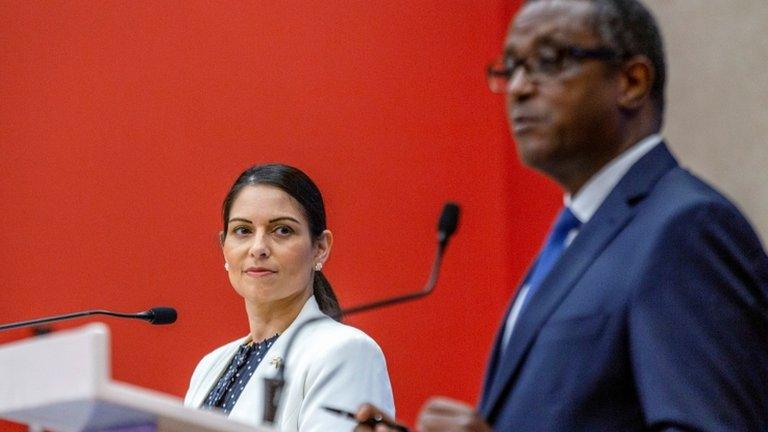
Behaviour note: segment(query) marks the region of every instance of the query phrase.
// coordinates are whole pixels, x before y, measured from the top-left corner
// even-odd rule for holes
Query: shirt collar
[[[653,134],[638,142],[608,163],[589,179],[577,194],[573,197],[569,194],[564,195],[564,204],[571,209],[574,214],[583,224],[589,221],[608,195],[632,166],[642,157],[662,141],[661,135]]]

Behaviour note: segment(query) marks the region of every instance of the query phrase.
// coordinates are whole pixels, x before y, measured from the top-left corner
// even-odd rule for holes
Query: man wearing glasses
[[[565,204],[507,312],[491,354],[479,407],[446,398],[430,399],[418,419],[419,431],[626,431],[635,430],[768,431],[768,258],[747,221],[727,199],[679,166],[660,136],[664,107],[665,64],[661,38],[653,16],[636,0],[536,0],[526,2],[509,29],[503,56],[487,70],[490,89],[506,96],[509,121],[522,161],[557,181],[565,191]],[[379,415],[375,407],[363,406],[356,415],[362,421]],[[377,431],[391,430],[380,424]]]

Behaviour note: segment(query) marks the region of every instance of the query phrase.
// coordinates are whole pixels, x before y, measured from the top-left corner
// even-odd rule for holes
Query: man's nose
[[[523,98],[531,94],[535,87],[533,82],[528,78],[528,73],[523,66],[515,68],[510,77],[507,88],[507,94],[510,99],[517,100]]]

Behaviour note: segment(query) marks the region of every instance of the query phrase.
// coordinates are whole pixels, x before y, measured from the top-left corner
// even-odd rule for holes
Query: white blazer
[[[327,317],[304,327],[297,335],[285,364],[285,385],[275,424],[279,430],[309,432],[350,431],[356,426],[354,422],[327,412],[321,407],[328,406],[354,412],[362,403],[370,402],[394,417],[394,403],[384,356],[378,345],[362,331],[337,322]],[[264,378],[276,376],[275,362],[283,361],[285,345],[293,336],[298,325],[312,317],[323,316],[313,295],[308,300],[295,320],[269,349],[229,414],[229,418],[246,424],[261,425],[263,416]],[[225,370],[240,345],[246,340],[247,336],[218,348],[204,357],[194,371],[184,402],[186,406],[198,408]]]

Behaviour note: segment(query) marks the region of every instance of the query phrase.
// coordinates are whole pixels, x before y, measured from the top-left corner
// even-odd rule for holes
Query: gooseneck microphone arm
[[[457,228],[460,211],[459,206],[454,203],[445,203],[438,224],[438,244],[437,249],[429,277],[424,287],[418,291],[379,300],[342,309],[339,313],[330,316],[334,319],[418,299],[429,295],[434,289],[438,279],[443,253],[451,236]],[[274,378],[265,378],[265,392],[263,422],[268,423],[274,423],[282,392],[285,383],[284,374],[290,351],[297,336],[304,328],[318,321],[326,319],[327,315],[321,315],[307,320],[298,325],[286,344],[282,362],[277,365],[277,371]]]
[[[436,253],[428,280],[424,287],[419,291],[414,292],[342,309],[338,315],[331,318],[337,318],[384,307],[417,299],[428,295],[433,291],[437,281],[444,251],[452,234],[455,232],[458,224],[460,209],[458,205],[454,203],[446,203],[443,208],[438,224],[438,244]]]
[[[397,304],[417,299],[429,295],[434,289],[436,285],[441,265],[443,252],[445,248],[445,243],[439,243],[437,252],[433,261],[432,268],[428,280],[422,289],[418,291],[359,305],[342,309],[339,315],[343,317],[367,311]]]
[[[91,310],[59,315],[36,319],[0,325],[0,331],[31,326],[53,322],[55,322],[93,315],[104,315],[123,318],[144,320],[156,325],[170,324],[176,321],[177,317],[177,313],[175,309],[168,307],[156,307],[146,311],[135,313],[123,313],[104,310]]]

